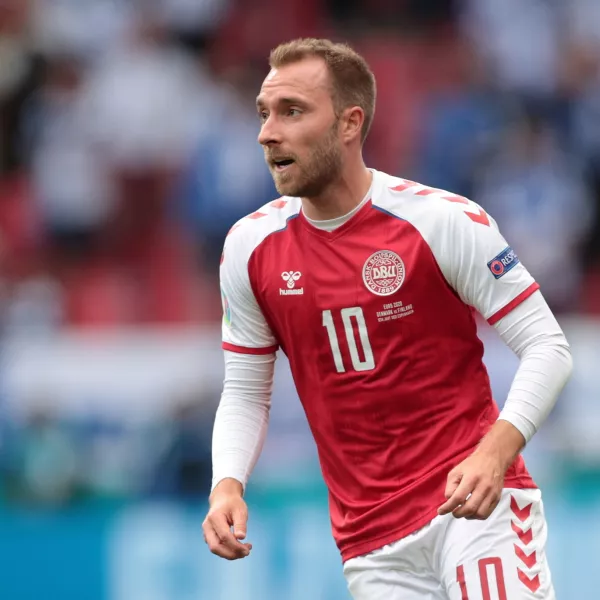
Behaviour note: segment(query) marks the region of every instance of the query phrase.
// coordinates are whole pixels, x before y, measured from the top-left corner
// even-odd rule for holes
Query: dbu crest
[[[363,280],[367,288],[373,293],[380,296],[388,296],[396,292],[401,286],[404,281],[405,275],[405,268],[402,259],[394,252],[387,250],[381,250],[370,256],[365,263],[363,269]]]

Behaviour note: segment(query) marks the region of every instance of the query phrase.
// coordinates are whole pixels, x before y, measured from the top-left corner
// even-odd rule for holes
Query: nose
[[[262,124],[258,137],[258,142],[264,146],[272,146],[281,143],[281,135],[275,119],[270,115]]]

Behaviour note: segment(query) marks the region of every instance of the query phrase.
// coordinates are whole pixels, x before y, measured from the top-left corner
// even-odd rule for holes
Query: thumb
[[[239,540],[245,539],[247,531],[247,520],[248,518],[247,509],[243,507],[239,507],[233,511],[233,522],[234,536]]]
[[[450,499],[462,480],[463,474],[458,468],[454,468],[448,475],[447,482],[444,495],[446,499]]]

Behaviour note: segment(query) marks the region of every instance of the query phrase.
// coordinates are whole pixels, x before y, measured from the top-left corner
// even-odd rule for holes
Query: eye
[[[290,108],[288,111],[288,115],[292,117],[296,117],[303,113],[302,112],[300,109],[296,108]]]
[[[261,123],[263,123],[267,120],[268,116],[268,113],[265,111],[259,111],[258,116]]]

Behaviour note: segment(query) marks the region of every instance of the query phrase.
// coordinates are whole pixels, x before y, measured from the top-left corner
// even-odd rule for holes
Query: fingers
[[[240,544],[231,531],[230,523],[225,513],[221,512],[215,512],[211,514],[210,519],[211,524],[221,544],[233,549],[237,548]]]
[[[235,510],[233,514],[233,531],[234,537],[238,540],[242,540],[246,537],[248,514],[247,510],[244,506],[240,508]]]
[[[500,493],[495,494],[491,492],[481,503],[478,508],[473,515],[464,517],[469,520],[484,520],[488,518],[499,504],[501,497]]]
[[[458,469],[453,469],[448,475],[446,488],[445,489],[445,498],[450,499],[454,493],[460,483],[462,478],[462,472]]]
[[[490,492],[481,486],[476,486],[475,488],[460,506],[452,511],[455,518],[473,518],[477,513],[483,501]]]
[[[210,513],[203,524],[204,536],[211,552],[223,558],[230,560],[234,560],[248,556],[252,547],[249,543],[241,543],[231,531],[229,522],[225,514],[221,512]]]
[[[204,537],[209,548],[212,553],[228,560],[235,560],[237,557],[235,551],[222,545],[212,526],[207,522],[204,523]]]
[[[454,511],[461,505],[465,503],[474,486],[470,478],[467,477],[463,477],[459,484],[446,502],[439,507],[438,512],[439,515],[444,515]]]
[[[474,480],[468,477],[464,477],[461,482],[452,495],[438,510],[438,514],[442,515],[452,513],[455,518],[462,518],[484,520],[488,518],[497,505],[500,499],[500,491],[496,490],[496,486],[484,479]]]

